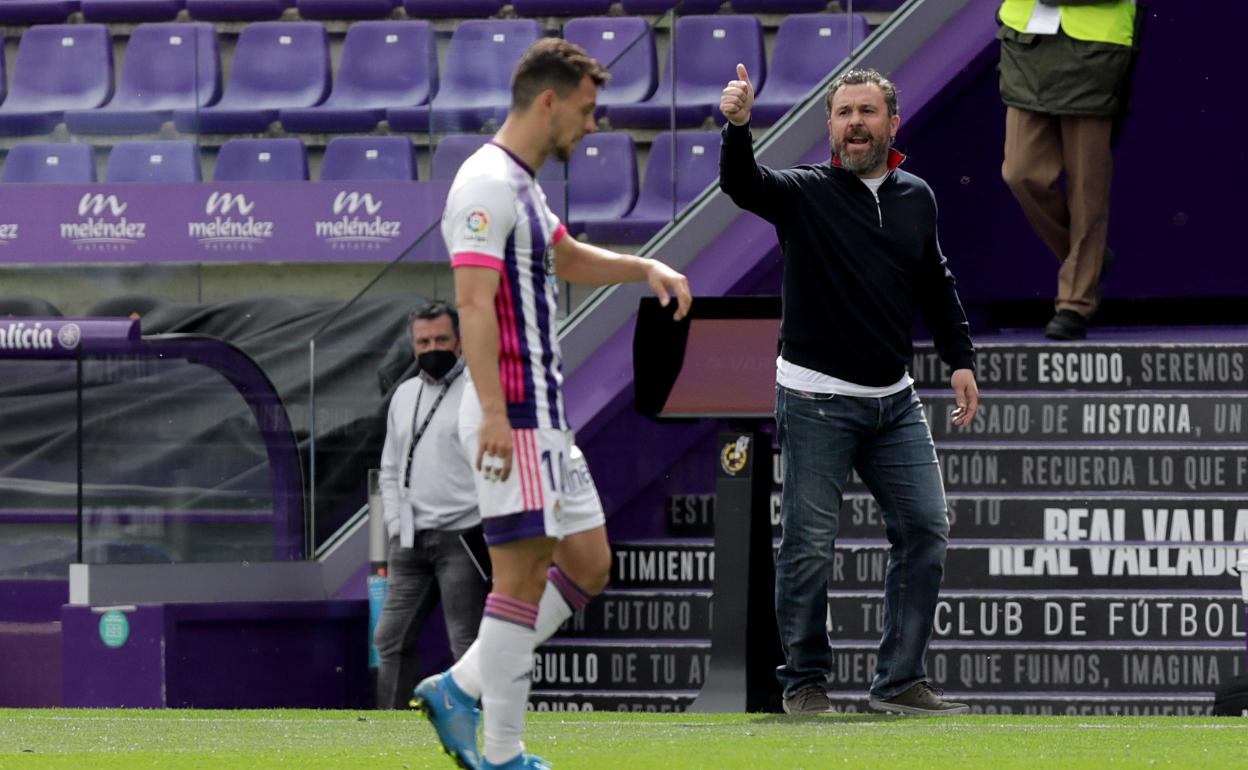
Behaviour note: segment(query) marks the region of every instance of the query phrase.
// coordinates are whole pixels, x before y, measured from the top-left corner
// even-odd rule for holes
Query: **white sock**
[[[540,600],[535,628],[535,648],[553,635],[564,622],[576,611],[584,607],[592,598],[571,580],[558,566],[554,565],[548,570],[546,587]],[[481,698],[480,645],[479,636],[461,658],[450,669],[453,680],[460,689],[474,699]]]
[[[488,597],[478,639],[481,649],[479,667],[481,681],[484,730],[484,756],[492,763],[503,764],[524,751],[521,739],[530,688],[536,633],[534,629],[539,606],[493,592]]]

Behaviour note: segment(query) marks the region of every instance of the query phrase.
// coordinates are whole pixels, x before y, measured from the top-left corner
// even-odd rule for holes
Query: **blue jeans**
[[[378,709],[405,709],[419,677],[420,667],[418,644],[421,632],[432,611],[441,603],[452,654],[457,661],[475,640],[482,616],[489,585],[481,576],[466,543],[469,538],[481,539],[480,526],[463,530],[422,530],[417,532],[413,548],[402,548],[397,537],[390,539],[388,547],[388,581],[386,598],[374,632],[374,641],[381,659],[378,674]]]
[[[948,540],[948,515],[941,476],[931,435],[917,395],[912,387],[882,399],[804,393],[777,387],[776,418],[784,468],[781,510],[782,538],[776,561],[776,614],[786,662],[776,673],[787,697],[810,683],[824,685],[831,673],[831,649],[826,625],[828,581],[831,575],[842,497],[853,467],[879,503],[891,548],[885,578],[885,619],[876,672],[869,694],[876,698],[891,698],[926,678],[925,657],[932,631]]]

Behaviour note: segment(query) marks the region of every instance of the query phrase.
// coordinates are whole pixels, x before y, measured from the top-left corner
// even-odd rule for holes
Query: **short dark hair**
[[[415,320],[433,320],[445,315],[450,317],[452,325],[456,338],[460,337],[459,315],[457,311],[450,303],[440,300],[427,303],[414,309],[409,313],[407,327],[407,331],[410,337]]]
[[[583,78],[588,76],[598,88],[605,84],[609,76],[607,70],[581,47],[564,39],[547,37],[539,40],[527,49],[514,71],[511,82],[513,110],[523,110],[530,106],[536,97],[545,90],[554,89],[561,98],[566,97],[578,88]]]
[[[834,79],[830,85],[825,98],[826,107],[829,115],[831,114],[832,104],[835,93],[843,86],[869,84],[873,84],[877,86],[883,91],[890,118],[898,114],[898,103],[896,87],[890,80],[874,69],[867,68],[850,70]]]

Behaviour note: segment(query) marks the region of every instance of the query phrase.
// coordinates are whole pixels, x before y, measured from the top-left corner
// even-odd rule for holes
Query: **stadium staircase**
[[[1045,341],[1034,332],[979,339],[982,406],[972,427],[953,428],[947,369],[929,346],[917,349],[913,369],[933,432],[950,502],[951,541],[928,670],[934,684],[983,713],[1083,714],[1207,714],[1215,688],[1247,670],[1245,609],[1235,569],[1237,548],[1248,547],[1248,431],[1245,424],[1248,329],[1200,330],[1181,332],[1101,332],[1094,341],[1060,345]],[[713,548],[715,445],[704,442],[671,470],[672,476],[702,479],[664,501],[665,536],[617,542],[611,587],[536,654],[534,708],[538,710],[680,711],[689,706],[714,662],[710,654],[711,589],[715,571]],[[844,506],[829,590],[828,628],[833,650],[829,694],[838,710],[864,710],[883,620],[882,587],[888,548],[878,507],[856,477]],[[771,513],[778,534],[779,454]]]

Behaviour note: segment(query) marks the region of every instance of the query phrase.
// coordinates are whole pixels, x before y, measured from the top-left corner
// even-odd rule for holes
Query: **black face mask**
[[[441,380],[454,367],[458,360],[458,356],[453,351],[439,350],[431,350],[417,355],[417,362],[420,369],[436,380]]]

